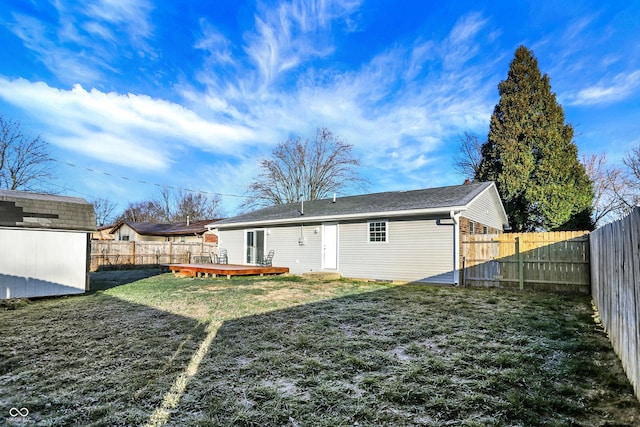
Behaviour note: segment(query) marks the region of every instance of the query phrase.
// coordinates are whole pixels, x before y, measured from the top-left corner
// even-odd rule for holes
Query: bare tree
[[[464,135],[458,135],[458,141],[460,146],[460,150],[454,157],[454,168],[467,179],[472,181],[474,180],[479,169],[482,158],[481,148],[483,144],[479,142],[478,136],[465,132]]]
[[[626,176],[627,180],[628,190],[627,198],[625,200],[625,204],[628,209],[631,209],[636,206],[640,205],[640,145],[628,151],[623,161],[628,169]]]
[[[216,195],[210,195],[203,193],[184,190],[173,190],[169,187],[163,187],[155,198],[134,203],[130,203],[122,214],[118,217],[118,221],[150,222],[163,223],[175,223],[186,222],[187,218],[191,221],[197,221],[221,218],[223,214],[222,211],[220,197]]]
[[[595,225],[601,225],[606,218],[615,219],[621,217],[625,211],[625,205],[623,199],[629,197],[626,195],[628,184],[622,169],[618,167],[607,165],[606,152],[598,155],[583,156],[582,162],[592,182],[594,194],[592,209],[593,209],[592,217]]]
[[[260,160],[260,167],[262,171],[249,186],[248,191],[250,199],[242,205],[247,207],[289,203],[302,199],[307,200],[315,200],[327,197],[332,192],[343,190],[351,186],[365,186],[365,181],[357,175],[355,168],[359,165],[359,161],[353,157],[352,150],[353,146],[344,142],[326,128],[317,129],[315,138],[311,140],[303,140],[299,137],[278,144],[272,152],[272,158]]]
[[[47,182],[53,179],[51,172],[52,168],[48,144],[38,136],[34,138],[25,136],[22,132],[20,121],[9,121],[0,116],[0,188],[12,190],[41,191],[45,187]]]
[[[173,215],[172,210],[173,198],[173,194],[171,190],[168,186],[163,186],[160,190],[157,196],[154,200],[161,212],[163,218],[163,222],[169,223],[172,222],[172,217]]]
[[[117,222],[127,221],[140,222],[147,222],[166,223],[161,206],[155,200],[147,200],[145,201],[129,203],[126,209],[117,217]]]
[[[629,168],[630,172],[637,183],[640,184],[640,145],[634,148],[627,153],[624,159],[624,164]]]
[[[176,193],[172,217],[172,222],[185,222],[188,218],[192,221],[197,221],[221,218],[222,214],[220,197],[216,195],[211,196],[203,193],[191,192],[185,190],[181,190]]]
[[[107,224],[111,224],[114,219],[113,215],[117,206],[117,204],[105,198],[94,197],[88,201],[93,205],[96,219],[96,226],[102,226]]]

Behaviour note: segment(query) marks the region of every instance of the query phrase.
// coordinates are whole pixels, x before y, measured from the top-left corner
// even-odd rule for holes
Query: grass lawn
[[[594,321],[590,299],[585,296],[564,296],[510,291],[342,281],[307,281],[296,277],[213,279],[174,278],[171,274],[151,275],[144,271],[97,273],[91,283],[101,290],[80,296],[46,299],[0,309],[0,425],[159,426],[259,426],[414,426],[631,426],[640,424],[640,406],[602,329]],[[10,416],[11,408],[28,408],[27,417]]]

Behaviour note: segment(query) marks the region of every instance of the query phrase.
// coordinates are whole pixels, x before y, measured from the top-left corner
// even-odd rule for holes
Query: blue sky
[[[65,195],[108,198],[123,208],[130,202],[152,198],[162,185],[220,193],[226,214],[234,214],[245,188],[258,171],[258,159],[269,155],[274,145],[296,135],[312,137],[317,127],[327,127],[353,147],[371,192],[460,184],[464,180],[453,168],[459,135],[466,131],[486,138],[491,114],[498,99],[497,84],[505,78],[516,47],[523,44],[534,51],[542,72],[550,75],[552,88],[576,131],[575,140],[582,156],[605,152],[610,163],[620,162],[626,151],[640,144],[640,2],[636,1],[530,1],[477,1],[435,2],[422,0],[266,1],[186,1],[112,0],[86,1],[4,0],[0,15],[0,113],[7,119],[20,120],[26,134],[41,135],[51,146],[56,163],[56,189]]]

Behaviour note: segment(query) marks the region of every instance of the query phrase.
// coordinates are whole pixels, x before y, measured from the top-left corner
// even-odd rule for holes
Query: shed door
[[[338,224],[325,224],[323,227],[323,269],[330,269],[337,270],[338,246]]]

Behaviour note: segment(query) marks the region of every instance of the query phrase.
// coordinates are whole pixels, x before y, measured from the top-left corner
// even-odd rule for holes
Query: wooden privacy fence
[[[591,256],[592,295],[603,325],[630,381],[633,386],[636,397],[640,398],[640,239],[640,207],[636,207],[627,217],[604,226],[592,233],[590,238]]]
[[[96,241],[91,241],[90,270],[95,271],[102,268],[132,268],[142,266],[155,266],[165,263],[189,263],[192,256],[207,253],[217,253],[217,244],[213,243],[193,242],[180,243],[176,242],[130,241]]]
[[[503,233],[492,235],[475,235],[463,236],[461,242],[461,255],[462,261],[461,284],[469,286],[515,287],[521,289],[590,293],[589,236],[587,231],[569,232]]]

